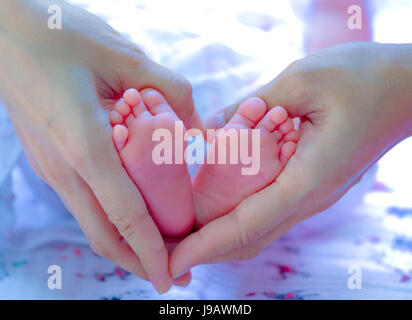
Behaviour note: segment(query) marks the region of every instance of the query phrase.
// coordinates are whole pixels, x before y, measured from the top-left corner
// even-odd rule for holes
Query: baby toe
[[[114,109],[116,111],[124,117],[125,117],[129,114],[131,110],[129,106],[125,101],[124,99],[120,99],[120,100],[116,102]]]
[[[279,129],[278,129],[280,133],[284,136],[288,134],[288,133],[294,129],[294,123],[292,119],[290,118],[289,118],[281,125],[280,125]]]
[[[119,152],[123,149],[126,144],[128,137],[128,129],[123,125],[115,125],[112,133],[114,143],[116,147]]]
[[[155,116],[164,113],[173,113],[174,115],[174,112],[164,96],[159,92],[153,89],[146,89],[141,92],[142,96],[142,98],[150,113]]]
[[[251,128],[255,128],[255,127],[265,114],[267,110],[267,106],[265,102],[260,98],[256,97],[253,97],[246,100],[240,105],[235,114],[230,120],[226,126],[241,125]]]
[[[287,163],[295,152],[296,150],[297,145],[296,142],[288,141],[290,142],[286,142],[281,146],[280,155],[280,161],[283,167],[286,163]]]
[[[138,105],[141,99],[141,97],[139,93],[136,89],[132,88],[131,88],[129,89],[128,89],[124,92],[123,97],[125,102],[132,107],[134,107]]]
[[[268,111],[266,114],[256,127],[257,128],[266,130],[270,132],[273,132],[278,126],[286,121],[288,116],[286,110],[282,107],[278,106]]]
[[[124,119],[122,115],[118,112],[115,110],[113,110],[109,112],[109,119],[112,126],[123,123],[123,119]]]
[[[299,132],[296,130],[292,130],[283,137],[283,141],[287,142],[291,141],[294,142],[298,142],[299,138]]]

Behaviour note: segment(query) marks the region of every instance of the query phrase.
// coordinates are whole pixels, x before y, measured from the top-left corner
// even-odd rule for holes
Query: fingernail
[[[150,280],[152,284],[155,289],[159,294],[163,294],[169,291],[170,288],[172,283],[171,279],[168,277],[158,277],[154,278],[150,278]]]
[[[191,270],[189,269],[190,270],[186,270],[182,272],[177,273],[173,276],[172,277],[173,280],[175,280],[182,276]]]
[[[186,273],[180,277],[173,279],[173,285],[179,286],[181,287],[185,287],[189,285],[191,281],[191,275],[190,273]]]
[[[146,90],[142,90],[142,96],[147,97],[145,96],[154,95],[160,95],[160,93],[155,90],[151,89],[144,89]]]

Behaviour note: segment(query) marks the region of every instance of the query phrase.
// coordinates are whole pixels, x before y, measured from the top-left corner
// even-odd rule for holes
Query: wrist
[[[398,65],[400,70],[400,80],[399,87],[400,85],[399,95],[404,96],[400,103],[401,113],[405,118],[405,129],[406,137],[412,136],[412,44],[405,44],[403,45],[396,45],[399,47],[396,53],[394,58]]]
[[[396,119],[398,127],[398,133],[401,139],[408,137],[412,135],[412,44],[383,44],[384,49],[383,76],[382,97],[386,102],[388,110],[387,115]]]

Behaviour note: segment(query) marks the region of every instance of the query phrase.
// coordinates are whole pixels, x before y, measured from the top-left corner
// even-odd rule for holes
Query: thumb
[[[147,88],[154,88],[163,94],[177,115],[184,123],[187,129],[192,128],[197,128],[203,130],[203,124],[194,106],[191,84],[183,77],[176,73],[152,61],[148,57],[143,57],[142,60],[136,68],[131,68],[126,70],[122,80],[123,84],[129,88],[135,88],[139,90]]]
[[[306,85],[296,75],[284,72],[264,86],[236,103],[218,111],[209,117],[205,122],[205,128],[217,129],[223,127],[232,117],[235,113],[241,102],[250,97],[258,97],[264,100],[269,107],[272,108],[280,105],[286,109],[291,117],[302,117],[306,115],[307,111],[304,107],[308,105],[307,83]]]

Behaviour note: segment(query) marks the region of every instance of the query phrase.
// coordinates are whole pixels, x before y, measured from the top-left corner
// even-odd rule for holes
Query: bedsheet
[[[34,174],[24,156],[5,112],[0,105],[0,299],[275,299],[403,299],[412,298],[412,209],[411,182],[412,140],[408,139],[389,152],[379,163],[366,174],[362,181],[334,206],[297,226],[267,248],[254,260],[243,262],[233,262],[193,268],[193,282],[186,288],[173,287],[166,295],[157,295],[150,285],[92,252],[76,222],[66,210],[54,192]],[[272,78],[292,61],[304,55],[302,48],[304,25],[302,21],[308,1],[276,1],[276,10],[268,1],[254,1],[253,9],[248,1],[225,2],[219,1],[197,2],[193,1],[73,0],[74,4],[80,5],[101,16],[130,39],[139,43],[152,58],[186,76],[193,83],[195,103],[202,117],[240,98]],[[52,290],[47,286],[49,265],[59,265],[62,271],[62,289]],[[398,13],[392,8],[377,16],[378,26]],[[374,36],[384,39],[388,35],[382,31]],[[176,14],[175,19],[167,18],[171,11]],[[398,10],[404,12],[401,1]],[[175,10],[176,5],[186,10]]]

